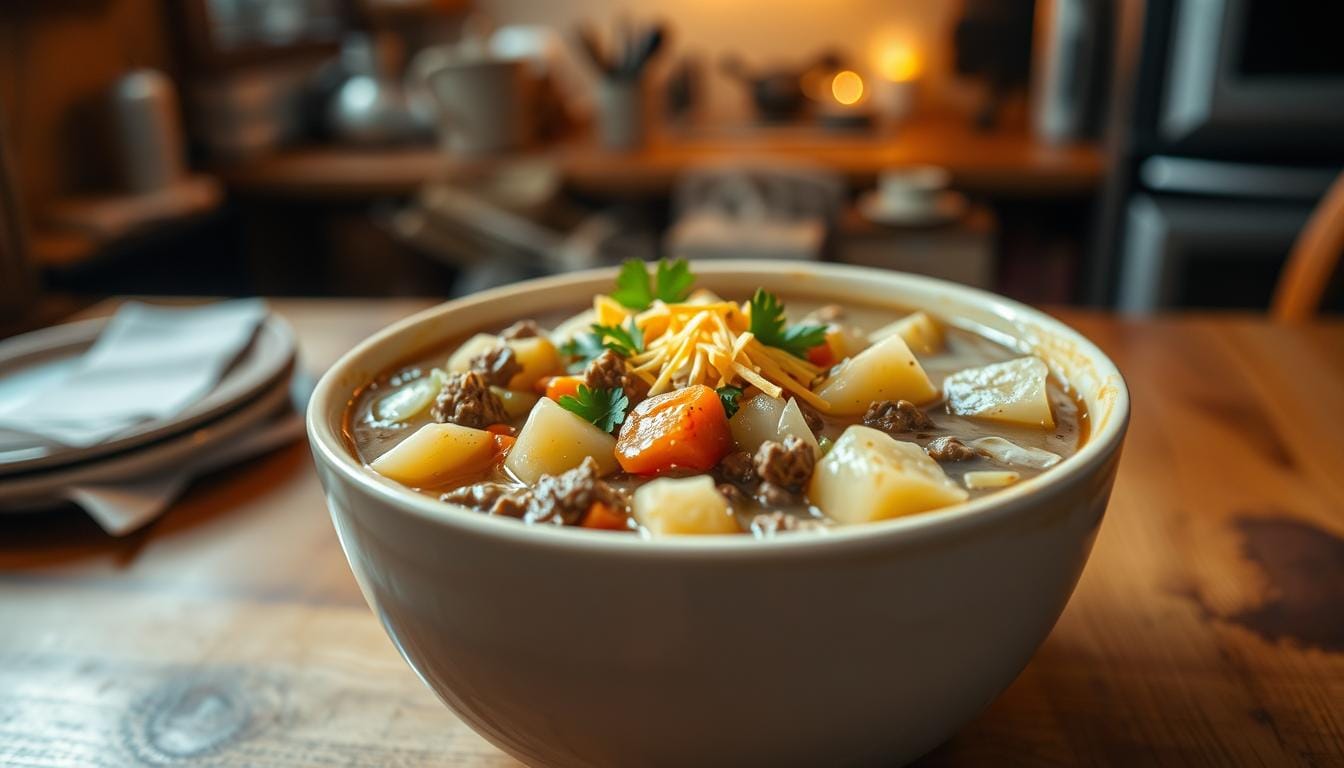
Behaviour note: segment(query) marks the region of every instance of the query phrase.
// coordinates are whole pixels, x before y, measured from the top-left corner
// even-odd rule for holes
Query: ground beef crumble
[[[546,522],[569,525],[577,524],[595,502],[600,502],[620,512],[628,507],[622,494],[600,479],[597,464],[591,457],[585,457],[580,466],[556,476],[544,475],[535,484],[526,517],[528,522]]]
[[[873,402],[863,416],[863,424],[891,434],[905,433],[936,428],[934,422],[914,404],[905,400],[885,400]]]
[[[957,462],[971,459],[977,456],[975,450],[965,444],[955,437],[949,436],[942,436],[934,439],[925,447],[926,453],[937,462]]]
[[[583,373],[584,385],[591,389],[622,389],[632,406],[647,397],[649,386],[645,381],[629,372],[624,358],[610,349],[605,351],[588,363]]]
[[[450,491],[440,497],[443,501],[458,504],[490,514],[522,518],[528,522],[549,523],[560,525],[574,525],[579,523],[594,503],[601,502],[618,512],[628,514],[628,504],[623,494],[599,478],[597,463],[590,457],[586,457],[580,466],[558,475],[543,475],[531,489],[490,482],[479,483]]]
[[[473,357],[469,363],[469,369],[480,373],[486,380],[489,385],[505,387],[522,369],[513,350],[505,344],[501,343],[494,347]]]
[[[508,422],[509,418],[498,396],[491,392],[486,378],[476,370],[450,375],[439,393],[431,410],[431,417],[438,423],[452,423],[475,428],[484,428],[492,424]]]
[[[486,482],[455,489],[441,495],[440,500],[461,505],[492,515],[521,518],[527,513],[531,495],[529,491],[497,483]]]
[[[816,457],[811,446],[797,437],[787,436],[783,442],[767,441],[760,446],[753,459],[755,472],[762,479],[756,496],[765,506],[776,507],[796,505],[802,502],[802,490],[810,479],[816,465]]]

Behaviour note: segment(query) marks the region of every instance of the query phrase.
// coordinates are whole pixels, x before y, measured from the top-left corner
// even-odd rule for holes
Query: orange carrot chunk
[[[616,458],[626,472],[643,475],[655,474],[674,468],[710,470],[731,450],[732,440],[727,418],[717,392],[706,385],[694,385],[653,397],[642,402],[627,415],[616,444]]]
[[[497,464],[502,463],[507,457],[510,450],[517,441],[517,438],[510,435],[493,433],[493,462]]]
[[[545,397],[557,401],[564,396],[576,396],[579,384],[583,382],[583,377],[577,376],[555,376],[549,378],[544,389]]]
[[[594,502],[585,514],[581,522],[582,527],[606,530],[629,530],[626,515],[601,502]]]

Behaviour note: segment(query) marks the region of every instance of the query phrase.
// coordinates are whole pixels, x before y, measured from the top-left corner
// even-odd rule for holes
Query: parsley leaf
[[[595,324],[591,326],[592,333],[598,337],[602,346],[615,352],[623,357],[630,357],[644,352],[644,339],[642,330],[637,326],[635,318],[629,317],[625,326],[609,326]]]
[[[609,294],[611,298],[627,308],[641,310],[648,308],[655,299],[670,303],[682,302],[689,296],[695,279],[686,260],[660,260],[656,266],[655,278],[651,280],[644,262],[636,258],[624,261],[616,279],[616,289]]]
[[[743,389],[739,387],[729,385],[725,385],[716,389],[718,395],[727,417],[732,418],[739,409],[739,399],[743,393]]]
[[[799,358],[806,359],[807,351],[825,342],[827,327],[814,325],[798,325],[786,327],[783,305],[775,295],[763,289],[758,289],[750,302],[750,331],[763,344],[781,349]]]
[[[624,421],[629,403],[624,391],[619,388],[609,389],[591,389],[580,383],[576,395],[566,395],[559,398],[558,404],[607,432],[611,432]]]
[[[656,268],[656,298],[668,303],[677,303],[685,301],[691,293],[695,279],[686,260],[681,259],[672,261],[660,260]]]
[[[616,289],[609,294],[611,298],[629,309],[644,310],[652,303],[654,296],[648,273],[643,262],[637,258],[624,261],[616,279]]]
[[[560,353],[570,361],[566,369],[571,373],[577,373],[583,371],[589,362],[603,353],[607,347],[603,343],[602,338],[597,334],[590,332],[581,332],[560,346]]]

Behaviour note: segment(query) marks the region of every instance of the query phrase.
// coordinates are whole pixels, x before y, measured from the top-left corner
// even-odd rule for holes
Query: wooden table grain
[[[1133,420],[1115,492],[1091,560],[1062,619],[1021,676],[988,710],[921,762],[927,765],[1344,765],[1344,323],[1285,328],[1249,316],[1197,316],[1134,320],[1070,312],[1060,316],[1097,341],[1121,365],[1133,394]],[[75,510],[26,517],[0,516],[0,766],[238,765],[243,766],[515,765],[454,718],[402,663],[359,594],[334,537],[306,445],[299,444],[202,480],[156,524],[126,539],[109,539]],[[296,326],[306,366],[317,372],[365,335],[423,305],[419,302],[282,300],[273,305]]]

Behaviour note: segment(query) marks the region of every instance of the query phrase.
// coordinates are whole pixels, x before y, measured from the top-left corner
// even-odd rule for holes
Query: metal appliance
[[[1266,307],[1279,271],[1298,231],[1344,161],[1344,49],[1335,38],[1344,24],[1344,4],[1292,0],[1137,0],[1118,4],[1118,36],[1109,143],[1113,172],[1105,190],[1097,246],[1087,285],[1091,301],[1139,313],[1175,307]]]

